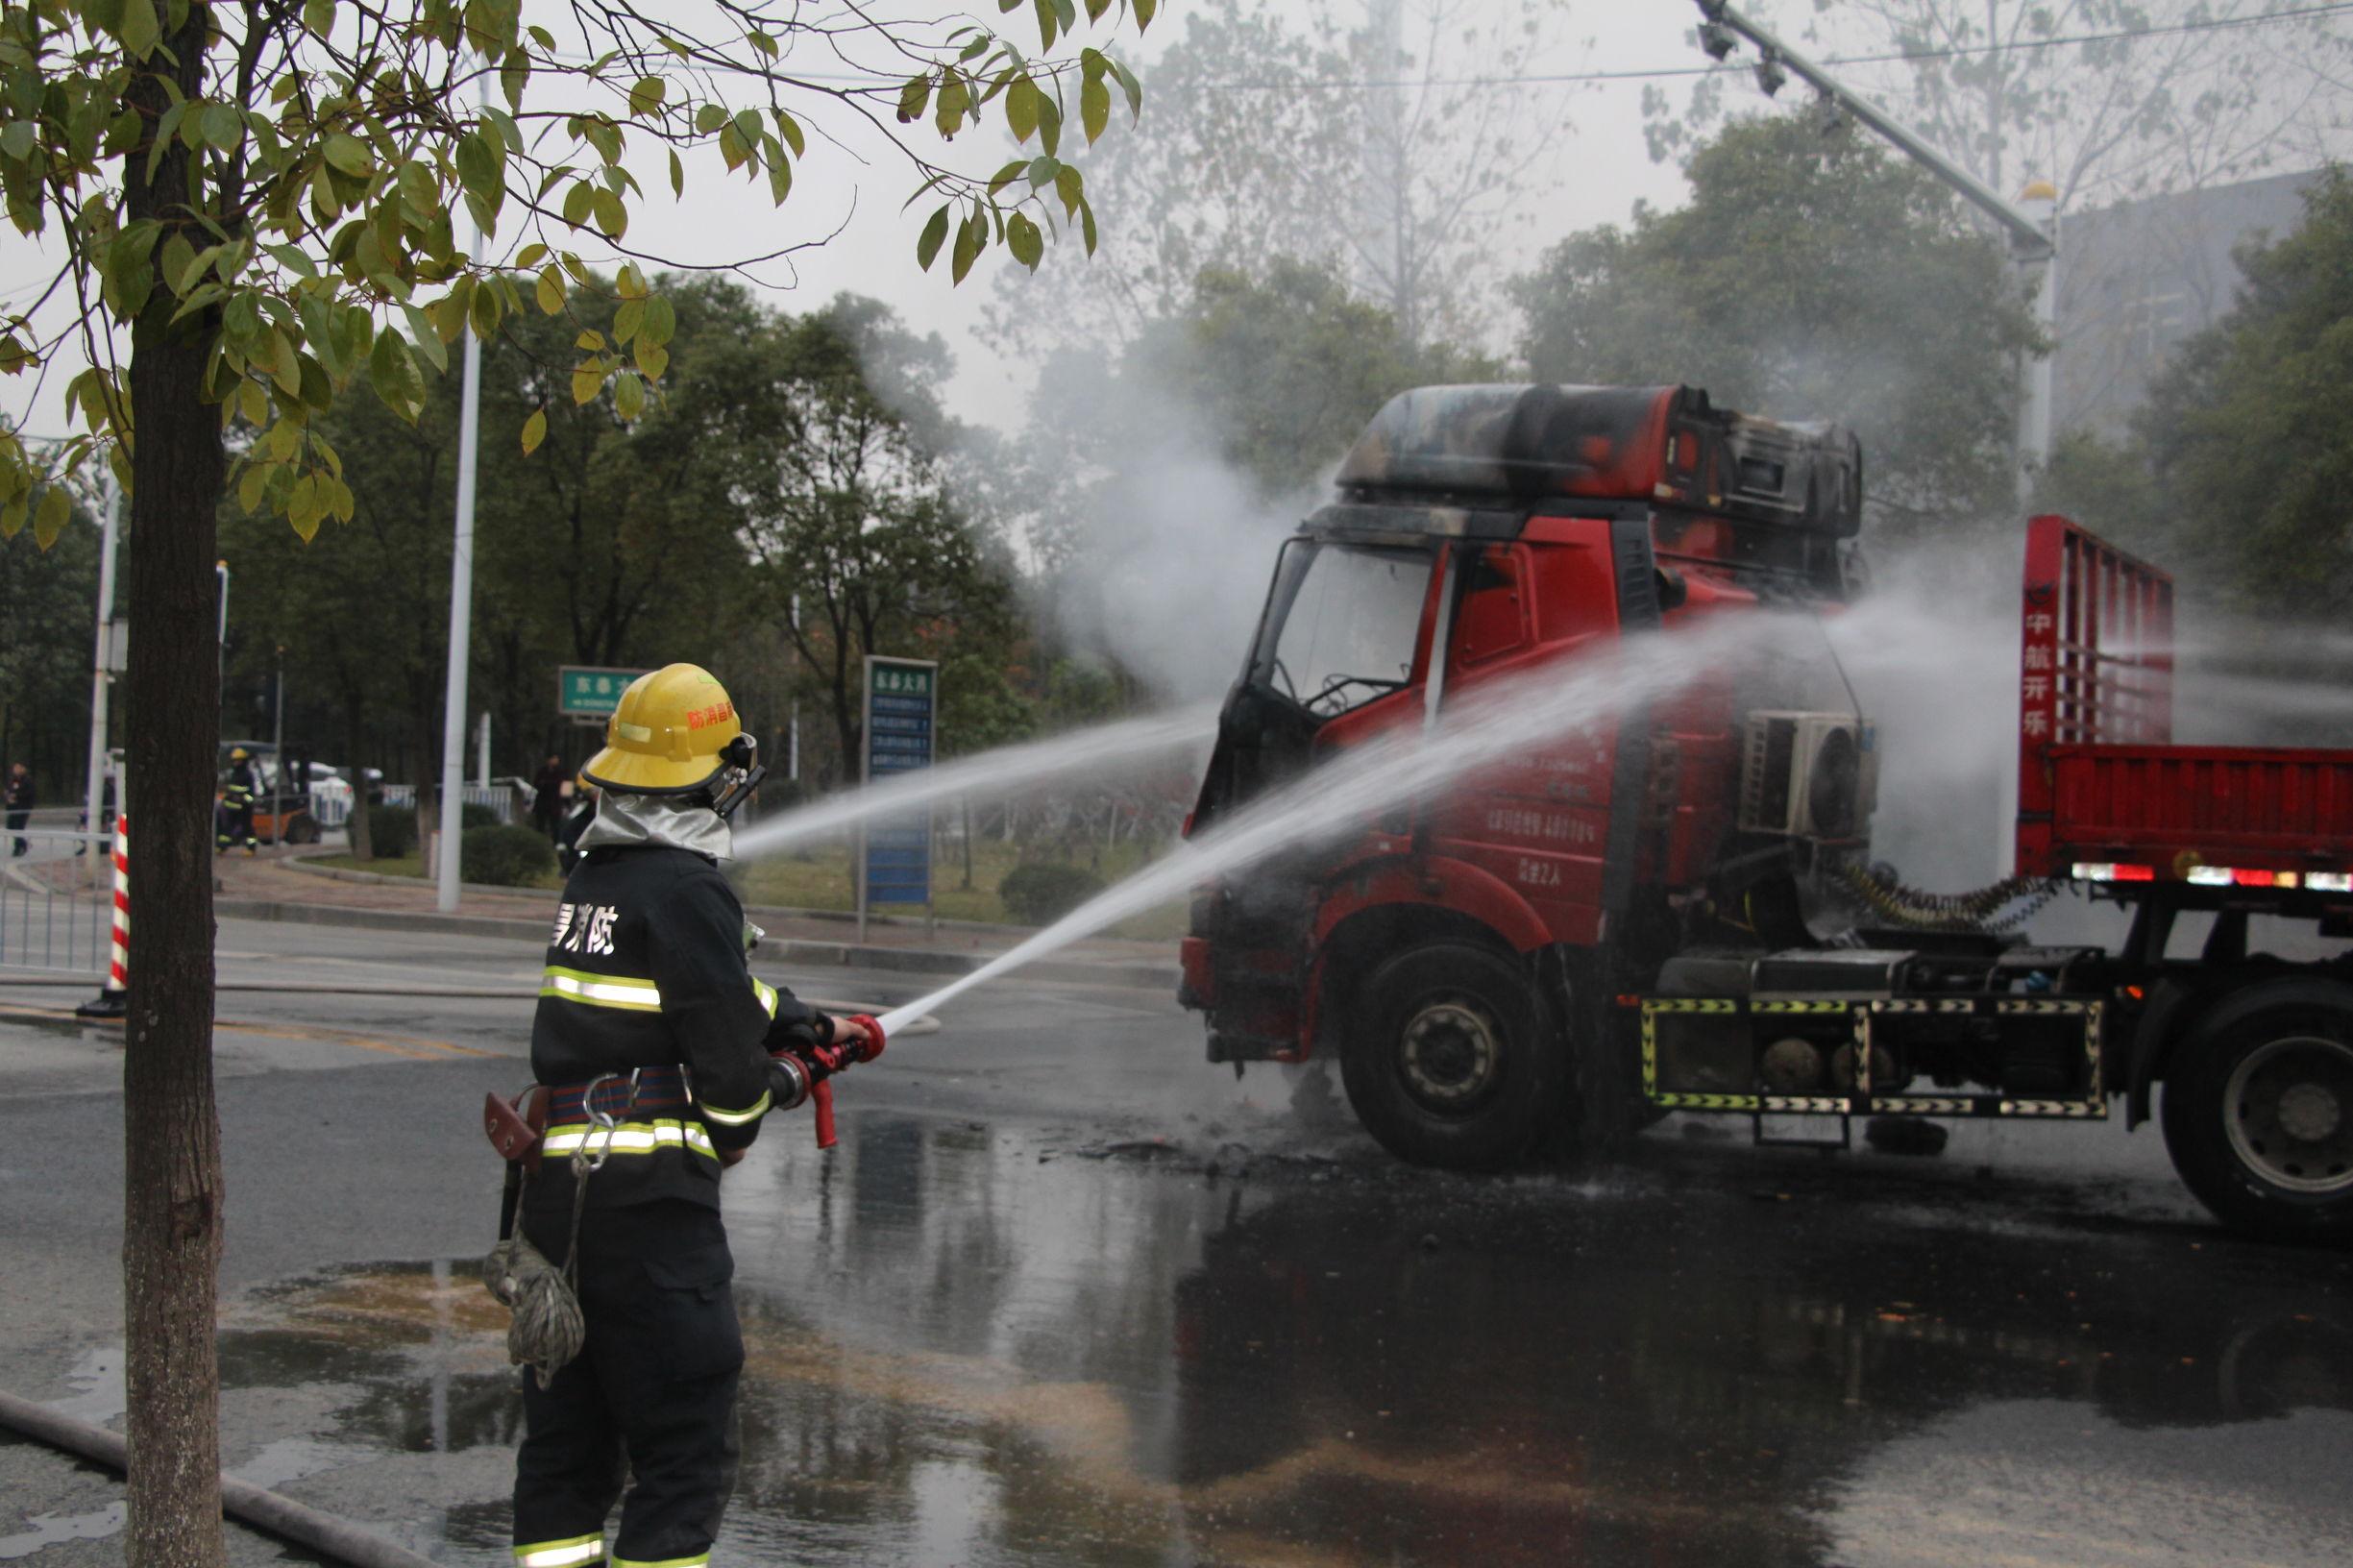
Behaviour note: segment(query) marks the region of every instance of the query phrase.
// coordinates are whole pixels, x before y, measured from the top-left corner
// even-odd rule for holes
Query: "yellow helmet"
[[[233,747],[229,758],[233,762],[249,760],[249,752],[242,747]]]
[[[629,794],[685,794],[708,785],[733,761],[723,755],[743,732],[729,695],[713,675],[697,665],[674,663],[637,678],[625,690],[607,725],[606,744],[583,768],[581,777],[595,786]]]

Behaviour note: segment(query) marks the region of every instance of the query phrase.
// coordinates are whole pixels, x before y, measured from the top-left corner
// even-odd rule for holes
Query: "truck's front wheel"
[[[1350,1103],[1363,1125],[1388,1151],[1411,1163],[1461,1169],[1493,1169],[1523,1159],[1552,1127],[1566,1097],[1566,1063],[1546,1011],[1522,968],[1488,948],[1448,942],[1412,948],[1381,965],[1352,1011],[1342,1051],[1343,1081]]]
[[[2201,1202],[2235,1229],[2278,1239],[2333,1239],[2353,1236],[2353,988],[2332,981],[2300,978],[2265,982],[2221,1002],[2183,1041],[2167,1074],[2162,1118],[2168,1146],[2179,1174]]]

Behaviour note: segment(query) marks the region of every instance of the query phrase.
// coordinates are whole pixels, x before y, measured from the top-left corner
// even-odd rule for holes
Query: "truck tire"
[[[1360,1121],[1388,1151],[1409,1163],[1465,1170],[1498,1169],[1522,1160],[1554,1129],[1566,1098],[1566,1054],[1523,968],[1489,949],[1465,943],[1442,943],[1408,949],[1379,967],[1351,1014],[1341,1054],[1343,1086]]]
[[[285,843],[300,845],[317,845],[321,838],[321,830],[316,819],[306,813],[296,816],[286,827],[282,836]]]
[[[2353,987],[2330,980],[2301,977],[2265,981],[2227,997],[2197,1022],[2168,1062],[2161,1116],[2168,1149],[2183,1181],[2204,1205],[2232,1229],[2277,1240],[2318,1240],[2353,1237]]]

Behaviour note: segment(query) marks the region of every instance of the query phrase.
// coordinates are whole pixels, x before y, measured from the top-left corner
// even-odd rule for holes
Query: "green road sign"
[[[649,672],[643,670],[564,666],[559,668],[558,715],[576,717],[601,717],[614,713],[622,693],[629,683]]]

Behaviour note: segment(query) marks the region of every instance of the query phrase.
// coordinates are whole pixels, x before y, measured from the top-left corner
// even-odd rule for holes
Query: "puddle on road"
[[[731,1175],[728,1201],[747,1345],[743,1471],[722,1545],[739,1560],[996,1565],[1737,1564],[1768,1568],[1851,1559],[1960,1562],[2024,1477],[2054,1500],[2122,1442],[2149,1476],[2206,1453],[2240,1454],[2332,1549],[2310,1558],[2277,1539],[2203,1541],[2194,1520],[2145,1516],[2194,1490],[2120,1492],[2191,1562],[2342,1560],[2353,1520],[2332,1498],[2353,1399],[2353,1265],[2341,1255],[2277,1251],[2175,1230],[2020,1236],[1872,1206],[1722,1185],[1704,1168],[1487,1184],[1355,1162],[1255,1162],[1247,1181],[1206,1174],[1244,1164],[1213,1141],[1185,1156],[1039,1142],[975,1125],[864,1115],[829,1163],[801,1150]],[[332,1418],[313,1438],[350,1457],[511,1446],[519,1418],[501,1314],[464,1262],[359,1268],[284,1284],[244,1299],[222,1336],[230,1387],[333,1387]],[[444,1500],[451,1560],[502,1561],[506,1503],[493,1495]],[[2102,1529],[2053,1502],[2051,1518]]]

